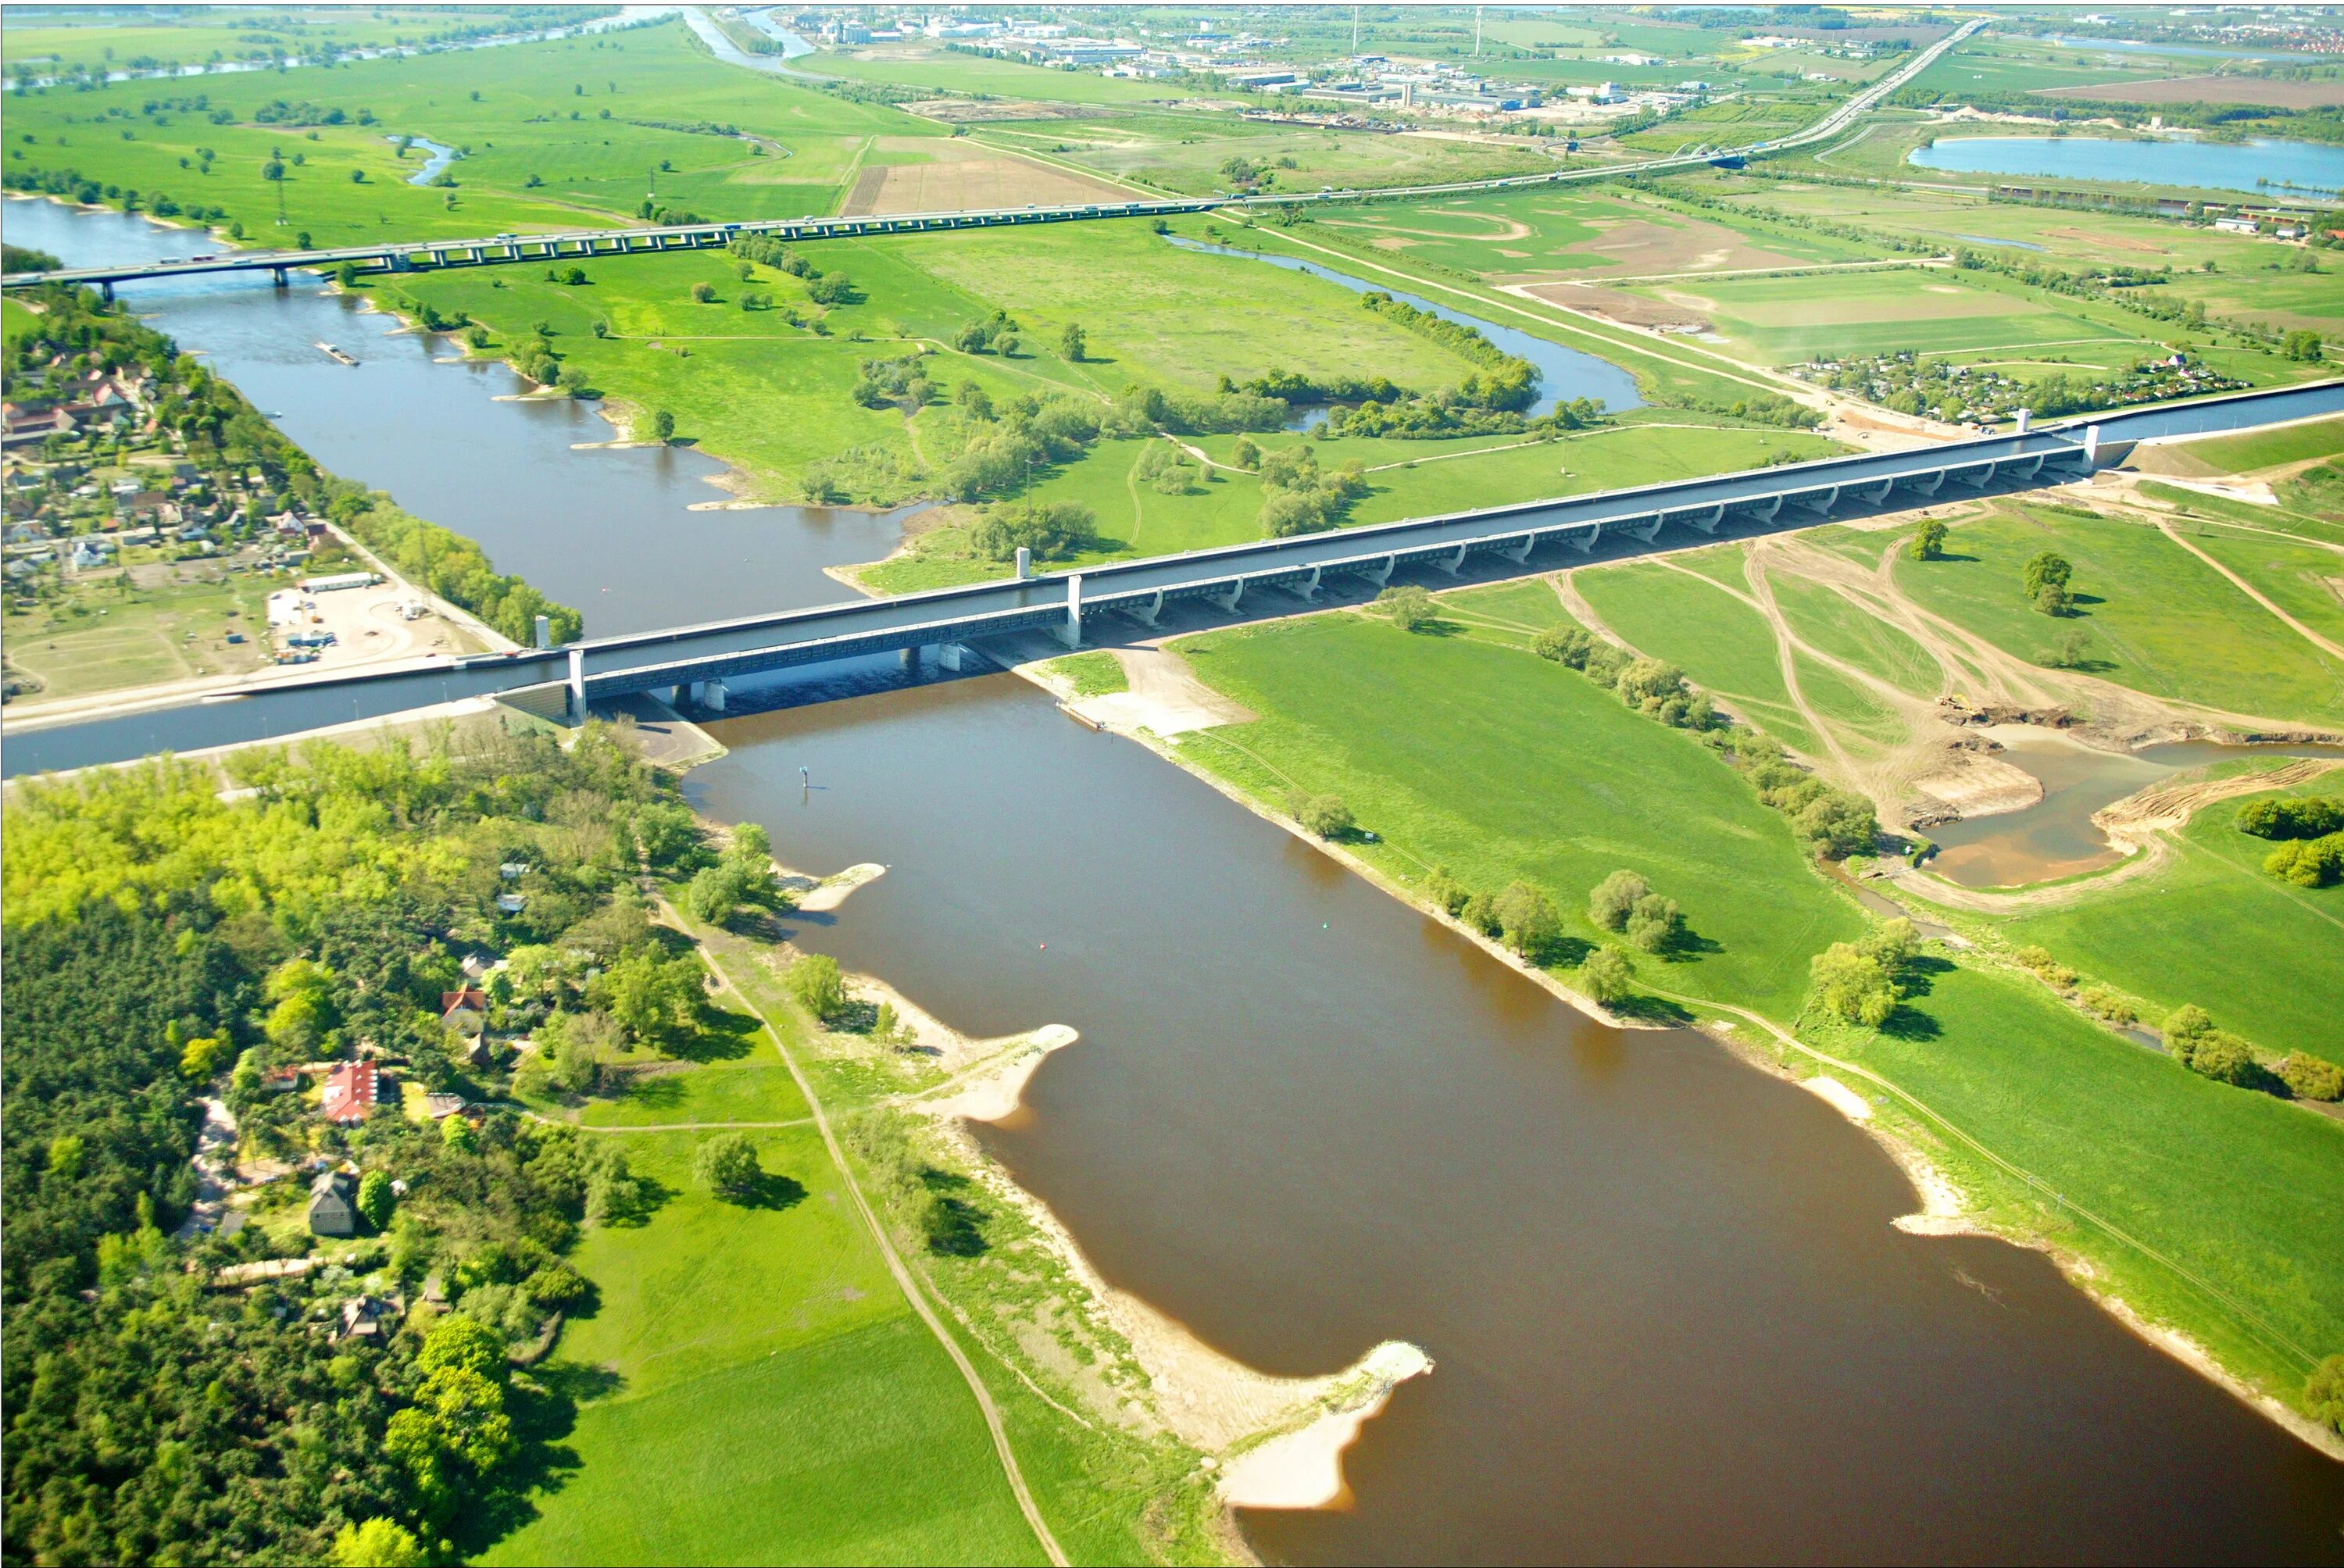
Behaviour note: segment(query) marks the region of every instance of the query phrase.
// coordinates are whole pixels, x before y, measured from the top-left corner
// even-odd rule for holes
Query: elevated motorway
[[[2042,486],[2081,479],[2138,440],[2249,428],[2344,412],[2344,380],[2242,394],[1895,453],[1861,455],[1107,564],[1083,570],[582,642],[565,648],[472,656],[419,670],[302,681],[88,722],[8,729],[0,768],[8,776],[121,761],[153,753],[249,744],[456,700],[563,685],[573,714],[598,699],[683,687],[721,704],[726,680],[924,647],[944,651],[1001,633],[1050,632],[1073,647],[1086,638],[1145,635],[1168,606],[1200,606],[1227,618],[1262,618],[1302,612],[1339,583],[1378,587],[1406,572],[1432,580],[1535,574],[1583,557],[1602,541],[1639,550],[1746,529],[1781,530],[1965,495]]]
[[[1063,204],[887,216],[833,217],[499,235],[466,239],[377,242],[360,246],[293,251],[233,250],[173,260],[11,274],[0,279],[0,288],[21,289],[49,284],[97,287],[110,299],[117,284],[219,274],[268,273],[279,287],[288,285],[291,270],[334,272],[348,265],[359,276],[426,272],[459,268],[529,263],[541,265],[675,250],[722,248],[743,235],[764,236],[788,242],[1116,218],[1167,217],[1223,208],[1280,207],[1403,197],[1417,198],[1604,178],[1733,162],[1813,144],[1836,136],[1884,98],[1985,24],[1974,20],[1802,132],[1732,149],[1702,149],[1662,157],[1571,170],[1440,185],[1288,194]]]

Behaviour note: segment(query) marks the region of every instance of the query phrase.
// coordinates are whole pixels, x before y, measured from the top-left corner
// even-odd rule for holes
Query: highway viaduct
[[[2344,379],[2099,416],[2033,430],[1895,452],[1840,457],[1729,474],[1286,538],[922,592],[581,642],[566,647],[478,655],[391,672],[298,681],[104,718],[9,728],[0,769],[8,776],[116,762],[153,753],[258,743],[349,721],[369,720],[457,699],[551,691],[575,716],[593,702],[643,692],[698,691],[705,705],[722,707],[730,680],[886,653],[933,648],[949,668],[960,645],[1008,633],[1051,632],[1070,647],[1090,639],[1148,636],[1167,610],[1206,610],[1217,618],[1256,619],[1303,612],[1336,589],[1371,590],[1409,572],[1432,582],[1536,574],[1583,558],[1606,541],[1637,550],[1746,530],[1781,530],[1970,495],[2041,487],[2083,479],[2142,440],[2247,429],[2344,412]]]

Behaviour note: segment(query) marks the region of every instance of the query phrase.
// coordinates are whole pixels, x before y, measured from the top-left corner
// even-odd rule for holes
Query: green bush
[[[2278,1075],[2294,1098],[2332,1103],[2344,1098],[2344,1068],[2298,1049],[2289,1053],[2278,1067]]]

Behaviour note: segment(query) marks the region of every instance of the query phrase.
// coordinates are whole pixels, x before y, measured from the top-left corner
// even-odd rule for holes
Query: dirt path
[[[2304,639],[2334,657],[2344,660],[2344,647],[2308,627],[2261,592],[2234,571],[2208,553],[2178,531],[2167,521],[2160,519],[2157,525],[2161,532],[2226,578],[2241,592]]]
[[[702,945],[694,949],[720,982],[758,1021],[803,1097],[843,1185],[903,1294],[958,1369],[981,1411],[1006,1479],[1026,1520],[1055,1568],[1069,1568],[1069,1560],[1043,1519],[1012,1449],[1003,1418],[987,1387],[955,1336],[947,1330],[894,1247],[857,1182],[812,1084],[765,1014],[733,982],[718,958]]]

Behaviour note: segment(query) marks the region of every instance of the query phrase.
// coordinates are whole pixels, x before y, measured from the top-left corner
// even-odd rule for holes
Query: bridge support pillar
[[[1468,546],[1461,543],[1456,547],[1453,554],[1446,560],[1434,561],[1436,565],[1446,573],[1453,577],[1458,575],[1467,554]]]
[[[1779,494],[1773,497],[1762,507],[1750,507],[1743,509],[1746,516],[1753,522],[1763,523],[1771,521],[1779,514],[1783,502],[1783,497]]]
[[[937,661],[941,669],[958,673],[963,668],[964,649],[956,642],[940,644],[937,649]]]
[[[704,683],[702,703],[711,711],[721,713],[726,711],[728,690],[722,680],[712,680]]]
[[[1235,613],[1242,598],[1246,582],[1241,578],[1232,582],[1226,592],[1207,596],[1226,612]]]
[[[1983,465],[1954,472],[1951,476],[1974,489],[1982,490],[1992,481],[1996,465],[1991,461]]]
[[[1601,535],[1602,524],[1598,524],[1572,530],[1561,535],[1562,541],[1583,554],[1591,552]]]
[[[690,690],[686,684],[680,683],[668,689],[664,700],[669,706],[681,712],[688,701]]]
[[[1706,512],[1690,515],[1680,520],[1689,526],[1705,533],[1714,533],[1723,519],[1725,509],[1723,503],[1710,508]]]
[[[1082,574],[1076,573],[1068,577],[1066,621],[1057,632],[1059,640],[1071,649],[1080,647],[1082,627]]]
[[[289,288],[289,278],[288,269],[280,267],[271,268],[273,285],[279,289]]]
[[[1884,500],[1894,487],[1894,481],[1884,481],[1866,488],[1861,493],[1861,499],[1868,504],[1876,504]]]
[[[1524,536],[1519,547],[1506,549],[1501,551],[1507,558],[1518,564],[1525,562],[1537,542],[1537,536],[1532,534]]]
[[[1388,584],[1396,564],[1396,555],[1387,555],[1382,560],[1379,567],[1363,572],[1380,587]]]
[[[568,711],[572,721],[582,723],[587,715],[587,705],[584,673],[584,652],[582,647],[573,646],[568,651]]]
[[[2093,423],[2086,428],[2083,448],[2084,461],[2087,469],[2096,470],[2098,463],[2098,453],[2101,437],[2101,426]]]
[[[1940,470],[1925,477],[1916,477],[1905,481],[1915,493],[1925,495],[1935,495],[1942,486],[1947,470]]]
[[[1623,531],[1647,543],[1653,541],[1662,525],[1662,516],[1659,513],[1653,513],[1648,521],[1639,524],[1622,524]]]
[[[1795,503],[1802,507],[1827,516],[1839,498],[1841,487],[1834,486],[1823,491],[1810,493],[1806,496],[1799,498]]]
[[[1294,587],[1294,592],[1307,602],[1314,601],[1319,589],[1322,572],[1322,568],[1314,565],[1310,570],[1308,576],[1303,582]]]
[[[115,286],[112,280],[101,280],[100,288],[103,299],[110,304],[115,298]]]
[[[1164,602],[1164,594],[1161,589],[1156,591],[1146,605],[1132,604],[1125,606],[1131,614],[1151,627],[1156,626]]]
[[[2023,470],[2017,471],[2017,477],[2022,480],[2031,480],[2038,474],[2045,460],[2044,454],[2037,453],[2026,460]]]

